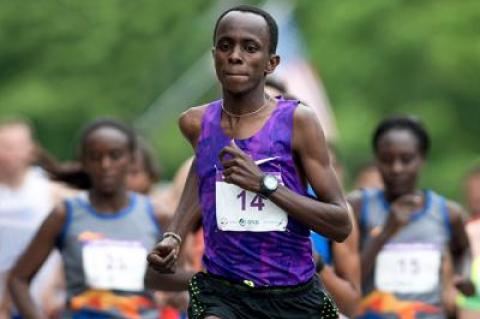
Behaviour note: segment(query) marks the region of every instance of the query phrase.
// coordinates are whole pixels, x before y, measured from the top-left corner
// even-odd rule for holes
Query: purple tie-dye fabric
[[[308,281],[315,274],[309,229],[289,217],[287,232],[243,232],[221,231],[217,226],[215,209],[215,190],[216,170],[222,168],[218,155],[223,148],[230,143],[231,138],[225,135],[220,125],[221,117],[221,101],[215,101],[207,107],[202,120],[201,134],[196,150],[197,167],[196,168],[199,180],[199,194],[203,212],[203,221],[205,244],[205,250],[203,261],[207,271],[234,280],[250,280],[257,286],[277,286],[294,285]],[[298,101],[278,100],[276,108],[261,130],[248,139],[234,141],[238,146],[255,160],[263,159],[276,156],[278,158],[259,166],[265,172],[280,171],[285,186],[297,193],[306,195],[306,189],[296,171],[291,151],[291,144],[293,125],[293,114],[298,104]]]

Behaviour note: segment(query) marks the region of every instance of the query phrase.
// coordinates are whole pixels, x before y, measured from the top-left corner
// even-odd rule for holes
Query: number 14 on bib
[[[221,173],[218,171],[216,182],[216,217],[218,228],[223,231],[247,231],[256,232],[279,231],[285,231],[288,223],[288,216],[286,212],[267,198],[265,198],[258,194],[243,189],[236,185],[224,182]],[[279,180],[282,185],[280,174],[274,174]]]

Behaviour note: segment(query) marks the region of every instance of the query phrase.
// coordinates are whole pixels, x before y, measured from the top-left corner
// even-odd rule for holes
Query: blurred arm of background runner
[[[471,296],[475,294],[475,287],[470,278],[470,267],[472,261],[469,240],[464,225],[464,219],[467,215],[460,205],[451,201],[447,201],[447,206],[450,220],[452,236],[450,243],[450,250],[454,273],[453,283],[458,290],[466,296]]]
[[[43,318],[33,301],[29,292],[29,286],[32,279],[43,264],[56,245],[56,241],[62,230],[66,217],[66,208],[64,203],[56,207],[42,225],[32,241],[13,269],[9,279],[9,286],[12,298],[20,313],[25,318]]]
[[[350,213],[353,225],[352,232],[343,243],[332,243],[333,262],[333,266],[325,265],[319,274],[323,283],[328,291],[334,299],[341,312],[349,317],[353,317],[361,298],[361,284],[360,279],[361,275],[360,266],[360,259],[358,249],[359,236],[357,226],[354,220],[353,212]]]
[[[455,286],[455,274],[453,262],[452,257],[448,249],[447,250],[444,255],[444,260],[442,264],[442,277],[444,284],[444,288],[442,292],[442,298],[443,304],[449,316],[455,318],[457,310],[456,300],[458,292]]]
[[[460,292],[465,296],[471,296],[475,294],[475,287],[473,283],[463,275],[461,276],[455,274],[455,268],[453,259],[451,254],[449,250],[445,253],[442,271],[444,285],[444,289],[442,293],[442,298],[444,306],[446,310],[450,317],[457,318],[454,316],[460,316],[460,318],[464,318],[458,314],[459,309],[457,300]]]

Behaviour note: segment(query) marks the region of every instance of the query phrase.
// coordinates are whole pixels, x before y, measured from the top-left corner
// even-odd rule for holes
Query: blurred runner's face
[[[415,190],[416,185],[419,172],[424,162],[424,158],[419,151],[417,138],[409,131],[404,129],[392,129],[381,136],[378,142],[376,157],[377,165],[384,181],[386,190],[395,196],[400,196]]]
[[[30,164],[33,158],[33,151],[34,147],[29,129],[23,125],[19,124],[13,124],[0,128],[0,174],[7,176],[15,176],[25,170]]]
[[[466,203],[470,213],[475,214],[480,214],[480,173],[476,173],[468,178],[465,185],[465,189]]]
[[[108,127],[96,129],[86,139],[83,150],[82,161],[85,170],[89,176],[93,184],[93,188],[102,193],[106,194],[110,194],[114,193],[125,185],[126,179],[132,159],[132,154],[128,146],[128,138],[121,131]]]
[[[233,93],[241,93],[246,92],[254,88],[264,80],[265,75],[268,71],[268,66],[270,57],[269,48],[269,41],[270,37],[267,24],[263,17],[256,14],[245,12],[232,11],[226,14],[219,23],[215,38],[215,46],[213,50],[214,59],[217,76],[224,89]]]

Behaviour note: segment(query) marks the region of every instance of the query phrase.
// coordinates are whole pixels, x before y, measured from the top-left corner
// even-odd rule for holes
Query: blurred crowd
[[[20,317],[18,310],[33,300],[43,317],[56,318],[75,312],[78,318],[92,317],[95,312],[106,311],[107,317],[154,318],[184,318],[188,300],[187,288],[189,276],[202,270],[203,236],[200,224],[184,241],[177,274],[158,276],[158,283],[144,283],[145,255],[160,238],[177,206],[192,160],[188,159],[181,163],[173,180],[169,182],[163,179],[161,170],[147,140],[119,121],[108,119],[98,119],[86,125],[78,142],[78,159],[74,162],[60,163],[35,141],[33,129],[26,119],[12,119],[0,121],[0,319]],[[400,318],[409,318],[410,305],[403,308],[402,299],[389,293],[389,288],[402,284],[391,279],[406,269],[406,278],[413,278],[412,286],[420,292],[432,280],[441,281],[441,288],[437,293],[442,301],[441,306],[450,317],[480,319],[480,167],[466,169],[462,189],[465,209],[453,202],[447,202],[430,190],[418,190],[419,196],[389,202],[384,194],[401,193],[396,187],[415,187],[423,164],[404,168],[389,156],[393,147],[410,148],[408,136],[390,136],[392,127],[414,132],[414,155],[426,160],[428,147],[408,121],[395,121],[374,139],[374,160],[358,169],[352,184],[354,188],[349,197],[356,228],[344,243],[333,243],[319,234],[311,234],[319,277],[334,298],[344,316],[368,318],[368,313],[373,308],[396,312]],[[390,253],[417,235],[418,230],[433,238],[444,232],[445,251],[440,254],[442,270],[433,276],[421,269],[422,262],[431,263],[438,257],[430,248],[421,247],[417,251],[430,259],[410,259],[398,269],[394,262],[404,262]],[[410,217],[430,209],[446,228],[438,230],[435,219],[424,219],[421,229],[410,231],[394,248],[390,237],[379,245],[379,239],[386,228],[396,233],[411,221]],[[345,179],[342,164],[333,145],[330,150],[330,158],[340,180]],[[403,169],[410,170],[413,180],[398,181],[395,176]],[[288,96],[284,89],[272,83],[268,94]],[[398,219],[377,217],[384,209],[388,214],[399,213]],[[399,158],[407,167],[411,158]],[[406,211],[410,215],[406,220],[399,216]],[[419,300],[415,307],[420,308],[424,304]],[[407,255],[414,256],[416,252],[409,250]]]

